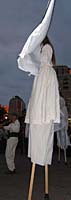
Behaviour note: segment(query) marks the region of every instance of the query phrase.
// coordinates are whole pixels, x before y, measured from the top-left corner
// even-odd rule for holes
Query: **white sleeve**
[[[7,125],[9,126],[4,126],[3,128],[8,131],[10,131],[11,127],[11,124]]]
[[[4,125],[4,129],[9,131],[12,132],[17,132],[17,134],[20,130],[20,123],[18,122],[14,123],[9,124],[11,125],[5,126]]]

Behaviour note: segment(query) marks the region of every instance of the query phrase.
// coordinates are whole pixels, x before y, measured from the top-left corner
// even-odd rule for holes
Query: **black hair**
[[[12,113],[8,113],[12,116],[16,116],[17,118],[17,113],[13,112]]]

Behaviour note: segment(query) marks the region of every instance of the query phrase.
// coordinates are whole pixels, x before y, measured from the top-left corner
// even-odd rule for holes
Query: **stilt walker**
[[[45,198],[49,200],[48,187],[48,165],[50,165],[51,164],[53,149],[54,125],[55,122],[59,123],[60,121],[60,115],[59,96],[58,83],[56,74],[52,66],[53,66],[54,62],[54,51],[52,46],[47,36],[46,37],[49,28],[52,16],[55,0],[51,0],[48,6],[45,16],[42,21],[34,31],[32,32],[24,46],[22,51],[19,55],[18,62],[18,67],[22,70],[28,72],[31,74],[35,75],[32,91],[27,110],[25,121],[27,123],[29,123],[29,138],[28,153],[28,157],[30,157],[31,158],[32,166],[31,176],[29,190],[28,196],[28,200],[32,200],[32,193],[34,180],[35,170],[36,164],[43,166],[45,166]]]

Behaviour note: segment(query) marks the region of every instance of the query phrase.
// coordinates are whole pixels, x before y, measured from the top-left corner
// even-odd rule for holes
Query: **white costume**
[[[41,59],[41,65],[40,70],[37,76],[35,77],[33,87],[31,96],[28,107],[25,121],[26,123],[30,123],[29,134],[29,141],[28,156],[31,157],[31,161],[36,163],[40,165],[51,164],[52,154],[53,150],[53,146],[54,126],[54,122],[60,122],[60,115],[59,98],[58,83],[56,74],[53,68],[52,67],[51,59],[52,57],[52,50],[51,46],[47,44],[42,48]]]
[[[60,97],[60,111],[61,109],[60,116],[60,124],[57,124],[55,127],[56,130],[57,128],[56,132],[57,130],[56,134],[57,132],[57,143],[58,147],[62,148],[60,149],[66,149],[70,144],[71,146],[69,139],[67,131],[68,129],[68,112],[66,107],[64,98],[62,97]]]
[[[9,138],[8,140],[7,138],[6,152],[5,153],[7,165],[9,170],[12,171],[15,169],[15,165],[14,161],[15,157],[15,152],[18,142],[18,134],[20,130],[20,124],[18,120],[16,120],[13,124],[13,122],[8,125],[9,126],[4,126],[4,129],[10,132],[9,133],[8,135],[11,135]],[[15,135],[12,136],[13,133]]]
[[[42,21],[37,27],[31,34],[27,40],[24,46],[22,51],[19,55],[18,62],[18,67],[22,70],[30,73],[31,74],[36,75],[34,81],[32,92],[27,111],[25,122],[30,124],[29,131],[29,141],[28,156],[31,157],[32,162],[34,162],[41,165],[50,164],[51,164],[52,155],[53,149],[53,144],[54,126],[54,122],[60,122],[60,115],[59,100],[58,83],[55,71],[52,67],[51,58],[52,60],[52,49],[49,45],[45,45],[42,49],[42,54],[41,51],[41,44],[45,37],[49,28],[52,16],[55,0],[51,0],[46,12],[45,16]]]

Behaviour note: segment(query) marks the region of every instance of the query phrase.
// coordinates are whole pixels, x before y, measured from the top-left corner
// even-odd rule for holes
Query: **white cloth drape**
[[[52,67],[51,59],[52,57],[52,48],[47,44],[42,48],[41,57],[41,67],[37,76],[35,77],[31,95],[28,106],[26,115],[25,122],[30,124],[29,129],[29,141],[28,156],[31,157],[31,161],[36,163],[40,165],[51,164],[53,148],[53,144],[54,128],[54,122],[60,122],[60,113],[59,96],[58,83],[56,73]]]
[[[60,111],[59,100],[59,96],[58,83],[56,73],[52,67],[51,65],[52,49],[50,46],[51,45],[45,45],[42,50],[41,57],[42,62],[41,63],[42,67],[40,69],[39,74],[35,77],[34,82],[30,99],[27,111],[25,122],[27,123],[40,124],[45,123],[45,124],[50,122],[52,119],[55,122],[59,123],[60,121]],[[46,51],[45,56],[44,55],[44,51]]]
[[[40,124],[30,124],[29,135],[29,140],[28,153],[28,157],[30,157],[32,162],[33,162],[42,166],[46,165],[47,164],[51,165],[52,157],[53,149],[53,145],[54,129],[54,125],[52,121],[50,123],[44,124],[38,125]]]
[[[31,72],[29,73],[35,75],[38,73],[40,65],[40,45],[43,40],[45,37],[48,31],[51,21],[53,11],[55,0],[51,0],[46,12],[45,16],[42,21],[37,27],[30,35],[27,40],[20,54],[19,53],[18,63],[18,67],[22,70],[27,72]]]

